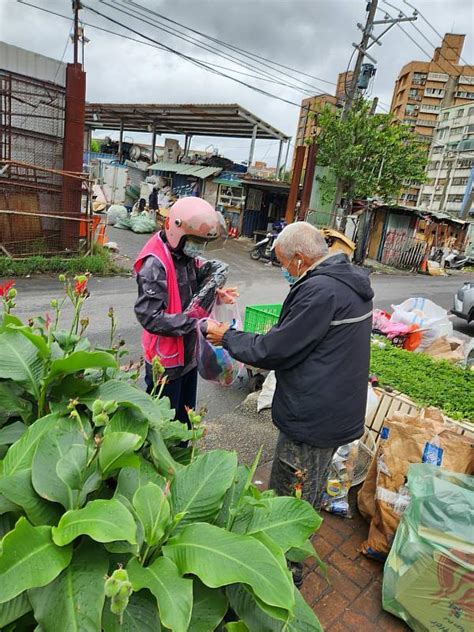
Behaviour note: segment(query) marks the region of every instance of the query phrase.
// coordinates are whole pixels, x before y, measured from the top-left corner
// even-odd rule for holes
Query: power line
[[[141,8],[140,5],[132,4],[139,7],[142,14],[138,14],[134,8],[131,12],[126,10],[123,6],[116,3],[112,4],[104,0],[98,0],[104,5],[125,15],[169,34],[206,51],[214,53],[223,58],[245,68],[261,74],[265,78],[271,77],[283,86],[289,87],[288,82],[282,82],[279,77],[248,63],[234,56],[224,52],[212,46],[205,44],[196,38],[187,34],[165,26],[157,19],[144,16],[142,12],[153,13],[153,11]],[[306,86],[317,92],[318,88],[301,80],[291,77],[293,81],[297,81],[302,86]],[[296,86],[292,83],[290,87],[300,88],[300,86]]]
[[[175,54],[181,58],[210,72],[231,80],[263,95],[297,107],[298,109],[306,107],[309,111],[311,109],[307,106],[303,106],[288,99],[271,93],[233,77],[231,77],[220,71],[212,68],[202,61],[199,61],[164,44],[160,45],[167,50]],[[88,10],[97,15],[119,26],[136,34],[137,35],[154,43],[154,40],[129,26],[125,25],[111,17],[98,11],[98,10],[83,4],[83,8]]]
[[[170,52],[158,43],[152,43],[135,38],[129,36],[85,21],[81,21],[82,24],[90,28],[116,36],[132,42],[161,50],[168,53]],[[217,68],[263,81],[291,88],[287,84],[268,78],[257,76],[211,62],[204,62]],[[65,15],[28,2],[25,0],[17,0],[18,3],[26,5],[44,12],[69,21],[74,19],[70,16]],[[296,87],[292,89],[306,95],[313,94],[308,91]],[[199,61],[205,61],[199,58],[193,58]]]
[[[198,35],[242,54],[252,59],[259,59],[279,67],[313,79],[325,83],[336,86],[338,84],[304,72],[269,59],[255,53],[252,53],[244,49],[208,35],[202,32],[187,26],[164,15],[142,6],[131,0],[124,0],[129,4],[139,7],[150,13],[154,14],[162,19],[188,30]]]
[[[416,25],[412,23],[413,28],[422,36],[424,40],[432,46],[434,51],[437,47],[440,56],[446,62],[452,67],[457,75],[461,75],[461,71],[445,56],[440,47],[438,47],[429,39],[427,37]],[[401,15],[405,15],[402,11],[393,5],[388,2],[387,0],[383,0],[384,4],[386,4],[394,9],[399,11]],[[428,53],[421,48],[417,42],[416,44],[424,53],[431,60],[434,53]]]
[[[402,1],[415,11],[416,11],[421,18],[440,39],[443,40],[443,36],[432,24],[417,7],[411,4],[406,0]],[[471,65],[463,58],[460,54],[460,60],[464,62],[465,65]],[[457,50],[453,47],[447,43],[448,48],[452,50],[457,52]]]

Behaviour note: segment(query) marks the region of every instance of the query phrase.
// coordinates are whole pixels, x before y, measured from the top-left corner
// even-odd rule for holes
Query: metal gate
[[[390,266],[402,269],[417,270],[420,266],[425,256],[428,244],[424,241],[408,235],[407,230],[392,230],[386,233],[381,259],[381,263]]]

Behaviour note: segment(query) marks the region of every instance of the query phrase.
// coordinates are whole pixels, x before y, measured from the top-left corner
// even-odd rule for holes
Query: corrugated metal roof
[[[256,139],[276,139],[288,142],[290,137],[238,104],[180,104],[86,103],[86,126],[92,129],[100,128],[106,130],[120,130],[142,132],[150,132],[155,128],[157,134],[174,134],[198,136],[251,138],[256,128]]]
[[[161,162],[153,164],[149,168],[150,171],[165,171],[185,175],[197,177],[201,179],[204,179],[219,173],[223,170],[221,168],[201,166],[202,165],[193,165],[178,163]]]

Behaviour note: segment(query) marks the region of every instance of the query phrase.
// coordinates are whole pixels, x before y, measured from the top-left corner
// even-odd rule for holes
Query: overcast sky
[[[178,0],[135,0],[140,4],[188,26],[252,53],[330,82],[335,82],[338,72],[346,70],[352,51],[352,43],[361,39],[356,22],[365,22],[366,0]],[[298,108],[255,92],[228,79],[214,75],[170,53],[104,33],[86,26],[86,34],[90,41],[86,47],[87,99],[92,102],[207,103],[237,102],[287,134],[294,136],[298,117]],[[11,0],[0,0],[0,40],[58,59],[72,60],[72,44],[65,47],[70,30],[70,22]],[[401,66],[412,59],[425,60],[429,58],[399,28],[395,27],[383,38],[383,46],[374,46],[372,52],[378,63],[372,93],[378,96],[384,108],[389,106],[394,82]],[[119,12],[113,6],[135,11],[125,0],[83,0],[85,4],[164,44],[205,61],[255,75],[255,70],[238,66],[230,60],[196,47],[156,28],[151,22],[155,18],[149,13],[147,23]],[[470,0],[411,0],[439,32],[467,33],[463,57],[469,63],[474,63],[474,3]],[[249,144],[245,139],[205,139],[194,137],[192,147],[203,150],[211,141],[221,152],[235,160],[246,160]],[[298,79],[310,85],[301,86],[308,96],[317,92],[333,92],[335,86],[292,72],[293,79],[247,58],[246,62],[274,75],[277,81],[294,84]],[[305,95],[290,88],[239,74],[234,74],[240,79],[298,104]],[[431,45],[409,24],[403,27],[431,57],[433,46],[440,45],[440,39],[420,17],[416,23]],[[275,165],[278,149],[278,142],[258,141],[255,156]],[[26,0],[34,4],[65,15],[71,15],[71,0]],[[82,20],[137,38],[134,34],[84,9],[81,13]],[[400,0],[389,0],[410,14],[411,10]],[[395,11],[380,0],[379,6],[393,15]],[[138,142],[146,139],[136,134],[132,138]],[[235,52],[227,50],[226,54],[236,56]]]

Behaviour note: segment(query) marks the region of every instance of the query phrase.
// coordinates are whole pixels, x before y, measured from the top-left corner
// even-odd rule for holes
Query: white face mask
[[[186,256],[191,258],[195,258],[203,254],[205,248],[206,242],[202,241],[195,241],[188,238],[183,248],[183,252]]]

